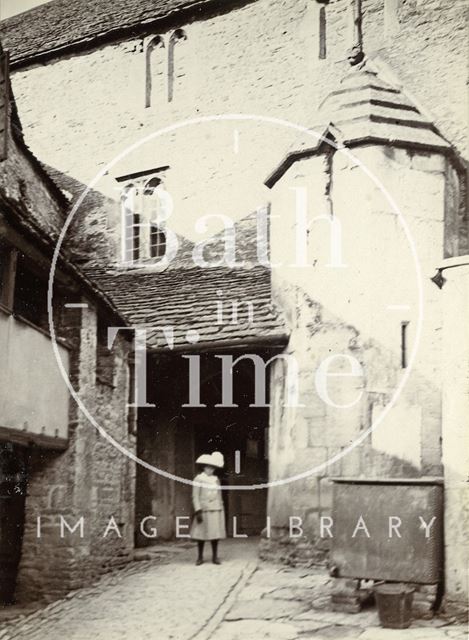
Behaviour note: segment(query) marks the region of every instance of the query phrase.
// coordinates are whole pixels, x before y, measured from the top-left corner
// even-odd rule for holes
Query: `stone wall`
[[[4,203],[3,215],[9,220],[13,217],[10,209],[15,210],[16,216],[20,216],[24,224],[36,230],[40,229],[44,242],[50,243],[56,240],[64,222],[64,208],[67,204],[66,199],[42,168],[39,162],[25,147],[21,133],[13,134],[11,127],[7,133],[7,156],[0,164],[0,183],[2,192],[1,196]]]
[[[69,425],[61,425],[69,435],[69,447],[62,452],[36,447],[27,448],[29,463],[24,536],[17,588],[17,597],[21,602],[42,597],[52,599],[74,588],[86,585],[99,574],[129,559],[133,548],[134,465],[102,437],[79,410],[74,400],[69,399]],[[97,336],[97,314],[109,313],[109,309],[99,297],[90,294],[81,301],[76,289],[86,290],[83,283],[59,262],[55,282],[54,314],[57,335],[67,341],[70,358],[70,380],[88,410],[117,442],[133,452],[136,438],[129,433],[127,401],[129,394],[129,379],[127,361],[130,344],[120,333],[114,346],[114,377],[112,385],[104,385],[96,378]],[[51,253],[65,219],[66,199],[22,142],[21,134],[8,132],[8,157],[0,163],[0,177],[2,209],[1,234],[28,256],[40,275],[46,279],[50,264]],[[84,517],[84,535],[80,538],[80,532],[60,534],[60,519],[62,515],[72,528],[80,518]],[[122,535],[121,540],[112,531],[106,539],[101,538],[110,516],[115,517]],[[47,369],[39,371],[42,361],[29,352],[29,365],[47,381]],[[66,309],[64,303],[78,301],[87,305],[86,309]],[[21,410],[29,407],[20,400],[17,406],[22,425]],[[46,331],[25,325],[28,332]],[[62,385],[67,399],[66,383],[61,380],[56,384]],[[54,404],[49,404],[49,413],[54,412]],[[19,362],[11,362],[10,366],[21,366]],[[50,358],[54,358],[50,343]],[[37,526],[40,517],[40,535]]]
[[[291,562],[316,562],[325,558],[328,541],[320,538],[320,516],[331,514],[331,476],[389,477],[442,475],[441,447],[442,311],[440,291],[430,279],[443,252],[446,161],[443,156],[375,146],[354,149],[354,155],[392,195],[403,215],[402,223],[378,187],[350,157],[337,151],[330,162],[324,155],[296,162],[273,188],[271,232],[274,297],[288,312],[291,338],[286,352],[296,359],[300,372],[300,402],[306,406],[284,407],[287,390],[285,368],[279,364],[272,378],[271,446],[270,455],[271,480],[306,474],[293,484],[275,487],[270,490],[269,511],[278,545],[264,543],[265,554],[279,554]],[[303,233],[296,210],[305,193],[308,221],[330,210],[341,225],[341,254],[334,268],[330,223],[322,218],[312,223],[307,233]],[[328,378],[329,401],[320,395],[316,375],[322,361],[335,354],[341,354],[328,371],[349,377]],[[304,536],[288,540],[289,516],[300,517],[304,527]],[[307,238],[307,267],[300,266],[297,233]],[[402,362],[402,323],[406,323],[406,364]],[[423,315],[420,327],[418,271],[421,275]],[[415,359],[407,381],[402,382],[410,369],[412,349],[418,343]],[[353,358],[362,371],[354,377],[349,358]],[[358,439],[358,445],[334,462]],[[308,470],[323,466],[307,476]],[[393,398],[402,381],[401,392]],[[389,403],[391,408],[381,419]]]
[[[74,400],[71,400],[69,435],[69,447],[63,452],[32,450],[22,555],[17,586],[17,598],[22,601],[43,597],[53,599],[71,590],[87,585],[102,573],[122,564],[130,559],[133,547],[134,494],[135,474],[134,464],[102,436],[79,410]],[[72,363],[71,382],[87,409],[106,433],[131,452],[135,450],[135,438],[129,431],[127,401],[129,394],[129,381],[127,361],[130,344],[121,336],[117,338],[113,349],[114,373],[112,385],[96,379],[96,333],[97,311],[91,300],[84,298],[89,308],[68,311],[62,330],[75,347]],[[60,523],[63,517],[72,529],[83,517],[83,530],[78,526],[73,533]],[[115,522],[104,537],[105,531],[112,517]]]
[[[443,458],[445,477],[445,550],[446,556],[445,573],[446,601],[447,607],[467,608],[468,596],[468,583],[467,568],[469,561],[469,495],[467,479],[469,464],[468,419],[469,413],[469,342],[466,322],[462,321],[469,314],[469,256],[448,259],[441,263],[445,280],[441,293],[445,309],[443,327],[443,392],[442,415]]]
[[[15,71],[13,83],[29,144],[42,160],[86,184],[118,153],[162,127],[189,118],[239,112],[286,119],[311,127],[317,123],[319,103],[337,85],[347,66],[346,56],[353,39],[349,1],[333,0],[327,6],[327,59],[318,60],[318,4],[304,0],[259,0],[225,14],[211,16],[143,37],[131,37]],[[338,158],[330,185],[324,158],[304,163],[287,186],[299,186],[307,175],[318,216],[329,209],[328,189],[339,216],[344,212],[344,237],[351,255],[362,260],[349,281],[340,283],[342,295],[305,271],[285,270],[274,273],[275,293],[290,317],[290,353],[300,356],[300,382],[307,388],[306,409],[280,411],[283,370],[274,371],[271,461],[273,478],[325,462],[369,426],[401,376],[400,337],[402,322],[409,322],[408,341],[411,350],[417,324],[414,267],[406,238],[379,192],[364,187],[361,173]],[[441,472],[440,425],[441,350],[440,339],[442,322],[436,287],[428,279],[442,256],[446,163],[438,156],[370,148],[360,151],[360,158],[378,174],[403,209],[417,242],[424,282],[425,325],[412,379],[381,430],[371,435],[336,465],[315,474],[294,489],[293,508],[314,527],[320,514],[330,511],[330,474],[437,474]],[[169,165],[166,187],[175,197],[174,229],[194,238],[199,234],[192,228],[198,215],[221,212],[238,218],[271,199],[262,182],[288,149],[297,133],[272,122],[234,119],[190,125],[145,144],[112,167],[96,187],[107,195],[117,195],[115,178],[131,172]],[[462,3],[436,0],[394,3],[395,13],[384,0],[364,3],[364,35],[366,52],[391,80],[401,82],[459,150],[465,154],[465,56],[464,8]],[[356,357],[367,372],[363,385],[349,387],[352,395],[364,389],[363,399],[344,417],[314,397],[314,370],[330,349]],[[169,39],[176,27],[183,27],[187,38],[175,44],[174,100],[167,102],[167,55]],[[275,527],[284,531],[286,515],[291,508],[286,487],[273,490],[269,499]],[[148,42],[154,35],[162,36],[166,48],[156,47],[152,53],[152,106],[145,107],[145,61]],[[274,229],[274,260],[285,253],[286,235],[294,236],[294,227],[287,223],[276,236]],[[380,312],[388,305],[411,305],[411,310],[369,315],[370,299],[379,300]],[[322,260],[329,246],[313,234],[313,249]],[[115,233],[116,217],[108,219],[109,233]],[[369,245],[369,238],[380,239],[374,252]],[[306,303],[300,316],[294,311],[298,302]],[[323,559],[325,549],[317,547],[317,559]],[[355,291],[355,301],[349,302],[347,291]],[[286,200],[279,206],[292,207]],[[386,433],[400,434],[388,439]]]
[[[319,60],[318,23],[319,6],[316,2],[259,0],[221,15],[208,14],[188,24],[175,24],[168,30],[96,46],[40,64],[15,70],[13,83],[28,141],[41,160],[86,183],[118,153],[158,129],[186,119],[217,114],[241,113],[280,118],[308,126],[318,124],[318,105],[335,86],[347,67],[346,57],[352,38],[349,0],[332,0],[327,7],[327,57]],[[245,215],[269,199],[262,181],[293,140],[296,133],[277,124],[255,121],[229,121],[194,124],[149,142],[120,162],[100,182],[99,189],[115,196],[115,177],[136,170],[168,166],[167,188],[175,197],[174,228],[193,239],[199,235],[192,227],[196,217],[206,213],[221,212],[234,217]],[[465,119],[464,22],[462,2],[446,3],[441,0],[401,2],[392,31],[384,18],[385,0],[375,0],[364,5],[364,35],[367,52],[391,77],[410,89],[444,133],[464,152]],[[170,37],[176,27],[183,27],[187,38],[175,44],[175,76],[173,100],[167,101],[167,59]],[[156,47],[152,53],[152,106],[145,108],[145,64],[147,44],[155,34],[161,36],[166,48]],[[213,222],[209,233],[219,230]]]
[[[464,3],[458,1],[447,3],[441,0],[372,0],[364,4],[365,8],[363,29],[365,50],[380,67],[390,73],[390,80],[395,79],[399,81],[407,94],[413,98],[421,109],[463,156],[467,157],[467,129],[464,123],[467,119],[468,99],[462,87],[467,73],[467,35]]]

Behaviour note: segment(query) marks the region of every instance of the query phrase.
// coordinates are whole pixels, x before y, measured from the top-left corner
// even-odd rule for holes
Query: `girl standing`
[[[204,486],[194,485],[192,495],[194,514],[191,530],[191,537],[198,542],[198,554],[196,565],[201,565],[204,561],[203,555],[205,541],[210,541],[212,549],[212,562],[217,565],[221,564],[218,555],[218,540],[226,538],[225,517],[220,481],[214,473],[216,469],[221,469],[224,465],[224,457],[219,451],[210,454],[203,454],[196,460],[196,464],[203,466],[203,471],[195,477],[194,482]]]

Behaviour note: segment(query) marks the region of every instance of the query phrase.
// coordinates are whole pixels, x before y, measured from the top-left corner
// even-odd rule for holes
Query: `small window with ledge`
[[[165,190],[161,175],[155,175],[155,170],[148,172],[144,171],[117,179],[118,183],[126,181],[121,192],[121,216],[122,220],[121,253],[122,266],[135,267],[149,266],[160,261],[166,255],[167,237],[165,223],[172,210],[172,200],[170,194]],[[163,167],[158,171],[164,171],[169,167]]]
[[[0,241],[0,308],[8,314],[12,315],[19,321],[24,322],[50,336],[48,298],[48,280],[49,274],[45,262],[37,263],[35,259],[21,252],[17,247]],[[52,300],[52,306],[53,320],[56,331],[56,338],[61,339],[63,309],[67,293],[66,287],[61,283],[59,278],[54,281]]]
[[[408,364],[408,339],[409,321],[402,321],[401,324],[401,368],[403,369],[407,368]]]

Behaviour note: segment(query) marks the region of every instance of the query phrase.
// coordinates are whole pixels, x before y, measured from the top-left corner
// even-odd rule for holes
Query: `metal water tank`
[[[331,559],[338,576],[343,577],[426,584],[436,584],[442,579],[443,569],[443,480],[439,478],[408,478],[376,479],[334,478],[333,503],[333,533]]]

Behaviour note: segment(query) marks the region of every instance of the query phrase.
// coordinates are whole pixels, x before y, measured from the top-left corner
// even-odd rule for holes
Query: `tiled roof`
[[[0,23],[0,38],[6,47],[10,50],[13,63],[22,61],[50,51],[56,51],[81,43],[88,43],[113,33],[117,35],[125,31],[136,30],[157,21],[176,18],[178,14],[196,15],[201,14],[209,7],[226,9],[232,4],[231,0],[53,0],[31,10],[14,16]]]
[[[22,141],[21,137],[16,136],[10,141],[20,145],[22,150],[37,172],[33,179],[29,172],[23,174],[19,168],[25,165],[17,162],[17,148],[10,144],[7,159],[0,165],[0,200],[2,208],[1,213],[5,218],[20,234],[22,238],[26,238],[32,245],[44,252],[45,256],[52,257],[62,226],[62,217],[66,210],[50,206],[45,216],[44,206],[36,206],[34,194],[38,187],[52,191],[52,195],[62,197],[58,187],[54,185],[42,165],[29,151]],[[72,261],[68,248],[62,248],[58,256],[57,267],[72,276],[75,283],[79,283],[81,291],[100,301],[117,321],[125,320],[111,300],[95,283],[88,279],[81,268]],[[28,182],[30,196],[19,200],[15,199],[13,185],[19,184]]]
[[[133,325],[152,327],[174,327],[174,348],[186,348],[191,346],[187,336],[187,331],[197,331],[199,335],[198,345],[204,349],[229,344],[234,347],[250,344],[283,344],[286,340],[286,332],[281,312],[272,305],[270,272],[266,268],[258,266],[250,269],[230,269],[223,267],[179,269],[171,269],[158,273],[130,271],[118,274],[95,269],[87,271],[88,276],[108,295],[125,318]],[[155,349],[168,349],[168,343],[160,331],[148,333],[148,344]],[[234,301],[253,303],[253,318],[251,323],[247,304],[239,304],[237,322],[232,324],[231,308]],[[222,322],[218,324],[217,303],[220,299],[226,312]]]
[[[251,344],[259,345],[268,343],[281,344],[285,341],[285,330],[281,315],[271,302],[270,270],[257,266],[257,224],[256,211],[236,222],[236,261],[245,263],[246,267],[231,269],[224,267],[199,268],[195,266],[192,255],[193,244],[180,234],[178,255],[164,272],[152,272],[140,270],[120,271],[110,262],[103,268],[103,256],[93,243],[102,242],[100,234],[88,238],[89,247],[79,247],[75,257],[88,257],[86,265],[81,267],[91,281],[110,299],[120,315],[133,325],[145,326],[174,327],[174,347],[179,348],[188,348],[187,331],[196,329],[201,337],[198,343],[202,349],[216,347],[221,343],[236,346]],[[49,166],[43,166],[58,186],[75,198],[83,192],[85,185]],[[213,242],[204,250],[204,258],[211,262],[216,262],[223,257],[224,237],[222,232],[212,238]],[[106,198],[98,192],[91,191],[86,200],[86,208],[106,211]],[[150,335],[148,343],[155,348],[169,348],[161,331]],[[222,324],[217,324],[217,303],[221,299],[227,312]],[[239,302],[237,323],[231,325],[231,306],[234,301]],[[253,302],[253,321],[249,322],[248,306],[244,302]],[[110,200],[112,208],[116,204]]]
[[[438,150],[444,152],[450,150],[450,144],[445,140],[436,127],[405,94],[400,88],[394,86],[382,79],[369,63],[353,68],[343,77],[337,89],[329,94],[320,107],[321,124],[311,128],[312,135],[299,135],[287,154],[264,182],[270,189],[297,159],[319,153],[321,149],[327,147],[327,139],[333,138],[339,146],[343,145],[349,148],[366,143],[396,145],[416,148]]]
[[[321,108],[322,113],[327,114],[329,121],[340,133],[340,141],[348,146],[356,142],[369,138],[379,139],[393,143],[402,143],[412,146],[421,146],[444,150],[449,149],[449,144],[440,134],[433,123],[419,111],[418,107],[398,88],[393,86],[381,78],[367,63],[362,66],[351,69],[343,78],[337,90],[332,92],[325,100]]]

